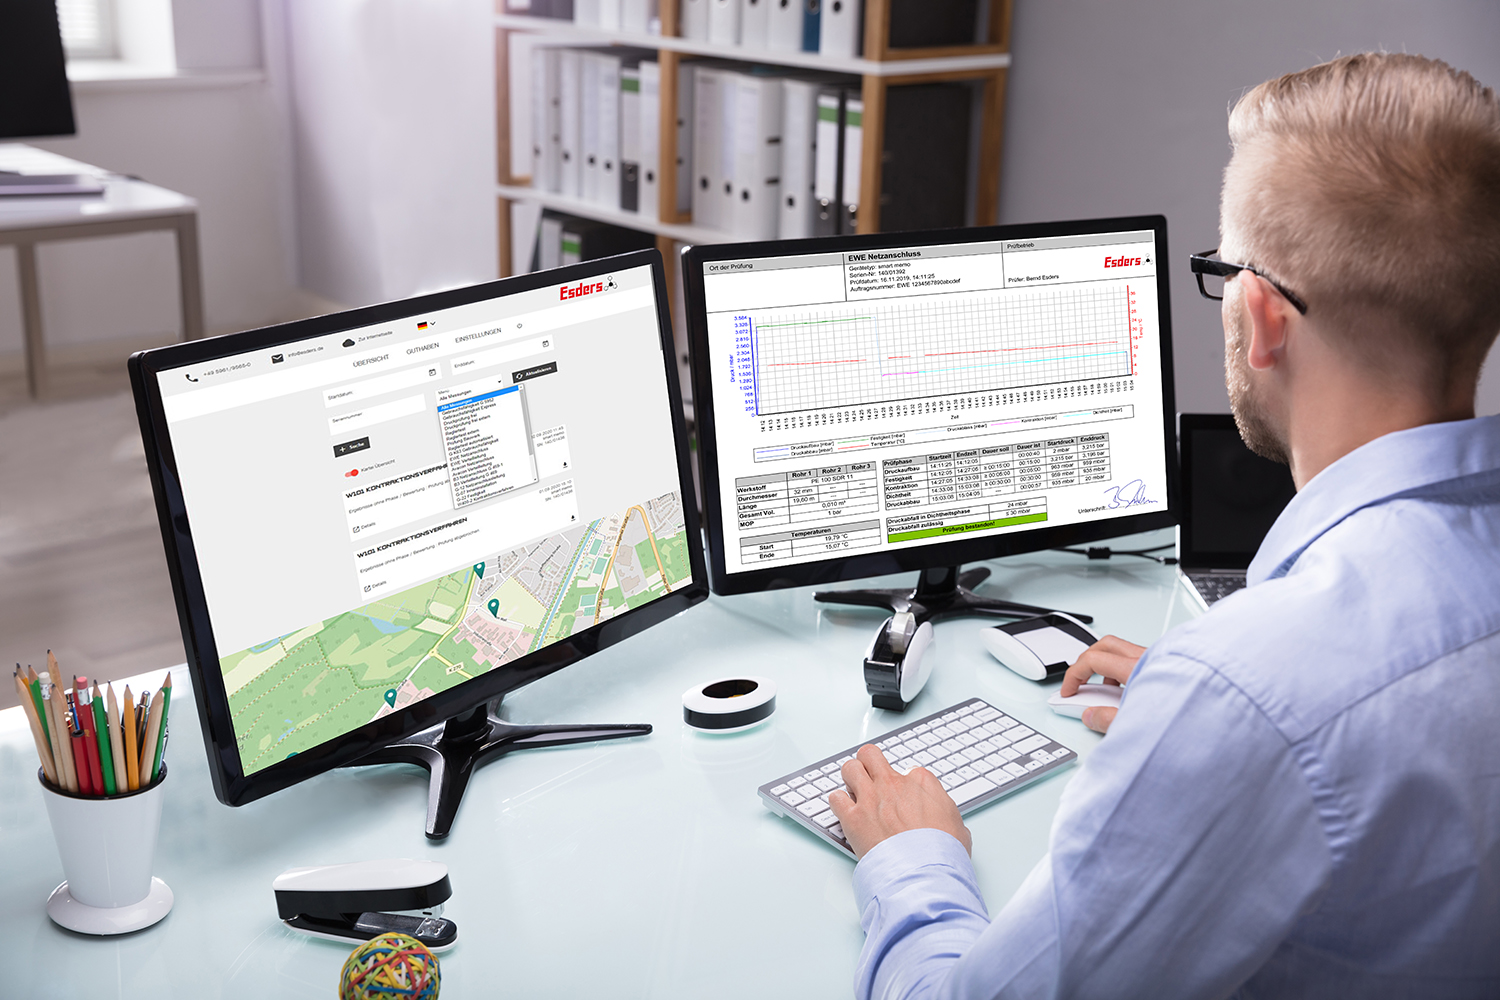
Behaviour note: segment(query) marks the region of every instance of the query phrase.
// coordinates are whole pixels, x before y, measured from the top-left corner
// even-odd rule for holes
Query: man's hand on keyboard
[[[1066,672],[1059,694],[1064,697],[1071,696],[1095,674],[1103,675],[1106,684],[1124,685],[1147,648],[1108,634],[1084,651]],[[1082,720],[1089,728],[1102,733],[1107,731],[1118,710],[1110,707],[1092,707],[1084,710]]]
[[[884,839],[908,830],[930,828],[949,832],[972,853],[971,834],[963,823],[957,806],[936,777],[922,766],[903,776],[893,769],[881,751],[873,745],[865,745],[843,766],[841,774],[849,792],[835,791],[829,796],[828,805],[837,818],[850,845],[859,859]]]

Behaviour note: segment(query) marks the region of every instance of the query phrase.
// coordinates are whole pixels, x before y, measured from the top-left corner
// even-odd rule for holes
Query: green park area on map
[[[524,546],[220,659],[244,773],[252,773],[608,618],[656,599],[692,576],[681,504],[674,493]]]

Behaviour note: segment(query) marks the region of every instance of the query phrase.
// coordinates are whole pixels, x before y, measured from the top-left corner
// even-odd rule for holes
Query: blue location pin
[[[488,607],[494,617],[498,618],[499,603],[498,599],[493,599],[488,602]]]
[[[397,691],[394,689],[390,689],[385,692],[384,698],[390,707],[393,707],[397,697]]]
[[[475,573],[479,578],[483,577],[486,565],[485,562],[482,561],[474,564],[473,569]]]

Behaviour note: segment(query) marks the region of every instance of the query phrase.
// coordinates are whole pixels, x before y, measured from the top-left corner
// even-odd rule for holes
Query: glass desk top
[[[441,956],[443,997],[686,997],[847,996],[863,939],[850,885],[852,862],[758,802],[761,782],[900,724],[902,715],[871,708],[863,687],[862,656],[884,612],[815,604],[809,588],[710,600],[700,607],[508,696],[499,714],[511,722],[652,723],[648,738],[514,753],[476,771],[449,840],[434,844],[423,837],[427,772],[402,764],[335,771],[234,810],[214,800],[185,668],[175,668],[171,764],[154,872],[175,891],[175,909],[156,927],[118,938],[90,938],[62,930],[46,918],[45,899],[64,878],[37,784],[35,752],[20,709],[0,711],[0,934],[10,953],[0,992],[15,997],[329,998],[350,947],[297,934],[278,921],[270,882],[288,867],[398,857],[446,862],[454,892],[443,913],[460,927],[457,946]],[[995,572],[979,593],[1094,614],[1095,630],[1147,644],[1196,613],[1171,567],[1119,557],[1105,563],[1049,551],[986,563]],[[975,695],[1078,751],[1082,767],[1101,737],[1045,706],[1054,685],[1035,685],[999,665],[980,643],[981,618],[939,622],[932,679],[905,716],[913,719]],[[1073,767],[969,816],[978,878],[993,913],[1002,906],[1045,852],[1051,821]],[[769,675],[778,685],[777,712],[767,724],[743,734],[706,736],[683,727],[680,695],[695,683],[742,674]],[[843,586],[914,586],[914,573]],[[1171,542],[1165,531],[1130,537],[1128,547]],[[143,679],[155,690],[162,673]]]

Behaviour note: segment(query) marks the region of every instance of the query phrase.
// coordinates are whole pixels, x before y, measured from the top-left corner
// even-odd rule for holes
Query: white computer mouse
[[[1118,708],[1124,691],[1123,686],[1098,683],[1086,683],[1072,696],[1064,697],[1059,694],[1052,695],[1048,700],[1049,707],[1057,714],[1068,717],[1081,719],[1084,709],[1092,707],[1105,707]]]

